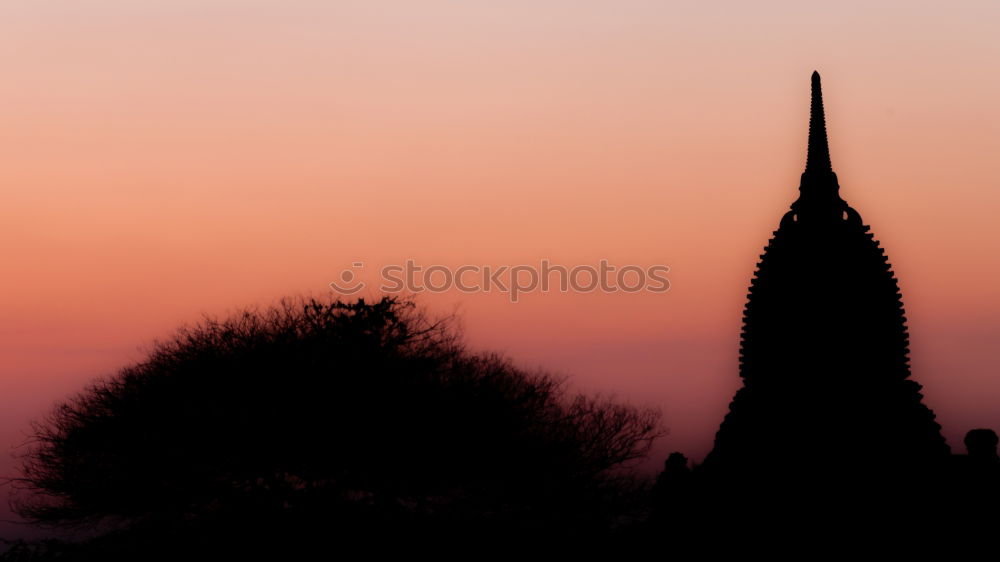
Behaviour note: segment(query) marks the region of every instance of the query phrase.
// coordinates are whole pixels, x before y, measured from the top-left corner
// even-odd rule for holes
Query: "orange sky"
[[[514,305],[501,295],[449,294],[421,298],[433,311],[459,311],[474,347],[503,350],[521,363],[572,375],[577,387],[660,407],[671,433],[656,454],[679,449],[698,459],[705,454],[738,381],[736,357],[742,305],[757,256],[795,194],[804,161],[811,71],[822,73],[832,156],[844,196],[873,228],[897,271],[910,323],[913,370],[954,449],[969,427],[1000,427],[1000,361],[993,349],[1000,334],[1000,192],[995,161],[1000,149],[999,3],[987,1],[934,6],[917,2],[840,2],[825,10],[792,1],[720,4],[631,1],[280,2],[221,0],[126,1],[50,0],[0,4],[0,229],[4,252],[0,299],[0,444],[5,450],[24,440],[29,421],[92,379],[142,356],[141,347],[186,321],[291,294],[323,294],[342,269],[361,259],[372,269],[411,258],[425,264],[598,263],[668,264],[672,288],[667,294],[530,294]],[[0,474],[11,474],[13,463],[0,453]]]

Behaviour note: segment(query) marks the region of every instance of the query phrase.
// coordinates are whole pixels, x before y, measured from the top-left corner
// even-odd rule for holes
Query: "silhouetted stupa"
[[[703,464],[707,469],[735,474],[763,471],[801,475],[866,473],[923,466],[950,454],[931,410],[923,404],[919,384],[909,379],[908,338],[901,296],[886,256],[858,213],[840,197],[837,177],[831,168],[819,74],[814,72],[807,161],[799,189],[801,194],[781,220],[760,261],[749,290],[742,331],[740,369],[744,385],[735,396],[716,437],[714,449]]]

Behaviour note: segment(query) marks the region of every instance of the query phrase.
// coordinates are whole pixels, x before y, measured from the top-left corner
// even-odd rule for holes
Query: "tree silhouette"
[[[248,310],[221,320],[208,319],[154,345],[145,359],[93,384],[34,425],[34,440],[24,454],[15,507],[22,516],[41,524],[163,533],[210,534],[211,541],[244,540],[249,532],[286,541],[322,526],[325,537],[393,533],[431,537],[438,531],[476,536],[509,532],[588,533],[608,527],[626,504],[635,482],[628,468],[644,456],[658,433],[658,413],[594,397],[567,397],[564,382],[548,374],[522,371],[502,356],[468,352],[452,319],[432,320],[408,301],[387,297],[375,302],[323,302],[313,299],[288,300],[265,310]]]

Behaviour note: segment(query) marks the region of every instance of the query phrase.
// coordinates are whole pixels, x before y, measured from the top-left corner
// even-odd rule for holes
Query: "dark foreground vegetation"
[[[488,544],[535,541],[577,544],[603,540],[649,515],[649,490],[632,472],[659,433],[658,413],[597,397],[569,396],[562,381],[547,374],[522,370],[503,357],[467,351],[453,322],[428,318],[409,301],[386,298],[376,302],[287,301],[266,310],[252,310],[180,330],[172,339],[156,344],[144,360],[94,384],[34,426],[34,439],[22,456],[23,476],[15,481],[14,508],[31,523],[51,527],[56,537],[75,530],[77,539],[14,544],[6,559],[190,559],[194,557],[286,556],[315,551],[341,551],[347,545],[377,548],[395,545]]]

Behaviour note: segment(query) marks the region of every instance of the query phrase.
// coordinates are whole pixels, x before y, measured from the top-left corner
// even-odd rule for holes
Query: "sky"
[[[377,296],[377,272],[386,265],[491,266],[525,264],[669,266],[669,292],[528,292],[515,302],[499,291],[420,293],[417,301],[435,314],[458,314],[472,348],[504,352],[521,365],[568,376],[573,390],[614,395],[633,404],[661,408],[668,433],[657,446],[651,463],[678,449],[697,461],[706,454],[739,381],[737,363],[742,306],[758,256],[794,198],[805,159],[811,72],[821,72],[833,164],[845,199],[860,212],[888,253],[902,291],[910,330],[912,370],[954,451],[973,427],[1000,429],[1000,359],[994,351],[1000,334],[1000,189],[996,160],[1000,147],[999,3],[993,2],[802,2],[708,3],[628,0],[436,1],[37,0],[0,3],[0,240],[0,475],[16,476],[16,459],[35,421],[96,377],[112,375],[183,324],[296,295],[328,296],[345,269],[369,285],[360,295]],[[24,531],[0,525],[0,537]]]

